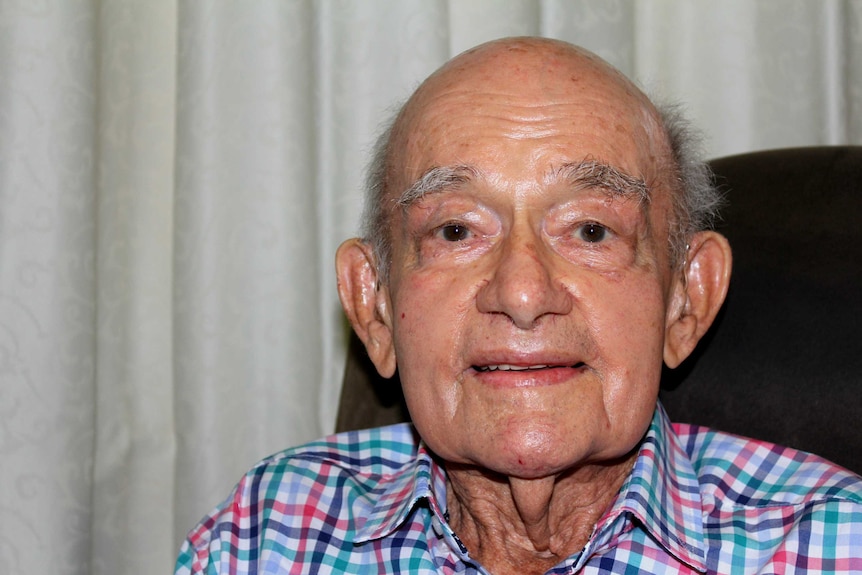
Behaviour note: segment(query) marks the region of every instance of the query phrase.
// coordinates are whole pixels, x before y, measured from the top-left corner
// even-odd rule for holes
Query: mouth
[[[564,368],[569,369],[580,369],[586,366],[583,362],[579,362],[573,365],[553,365],[549,364],[527,365],[500,364],[488,365],[476,365],[472,366],[474,370],[480,373],[496,372],[500,371],[507,372],[525,372]]]
[[[491,363],[471,366],[476,378],[484,384],[496,388],[532,388],[550,386],[571,382],[589,369],[585,362],[577,362],[572,364],[556,363],[525,363],[521,364],[501,363]]]

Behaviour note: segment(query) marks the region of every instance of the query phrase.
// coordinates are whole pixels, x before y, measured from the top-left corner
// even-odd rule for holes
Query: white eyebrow
[[[402,194],[396,201],[396,205],[405,208],[429,194],[437,193],[460,186],[476,177],[477,171],[472,167],[465,165],[445,166],[433,167],[428,170]]]
[[[650,197],[648,186],[643,179],[629,175],[610,165],[596,160],[585,160],[578,162],[566,163],[552,172],[551,179],[565,180],[574,189],[596,188],[606,191],[613,196],[632,197],[644,203],[649,203]],[[439,166],[428,169],[423,175],[401,194],[395,203],[402,208],[406,208],[428,195],[459,187],[477,177],[478,173],[476,169],[467,165],[458,165],[454,166]]]
[[[590,188],[596,188],[604,190],[613,196],[619,196],[627,198],[637,198],[640,202],[648,204],[650,200],[649,188],[644,179],[629,175],[610,165],[596,160],[582,160],[584,161],[563,164],[560,168],[554,170],[552,178],[565,180],[575,189]]]

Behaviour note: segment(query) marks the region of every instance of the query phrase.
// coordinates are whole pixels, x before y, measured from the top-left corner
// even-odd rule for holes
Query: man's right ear
[[[365,346],[370,358],[381,376],[388,378],[395,374],[396,362],[392,327],[391,306],[388,287],[379,283],[375,253],[371,246],[357,238],[346,240],[338,249],[336,256],[336,266],[338,291],[342,306],[353,328]]]

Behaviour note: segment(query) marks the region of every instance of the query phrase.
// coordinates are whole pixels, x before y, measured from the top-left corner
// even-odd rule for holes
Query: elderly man
[[[725,298],[732,257],[726,239],[707,228],[718,201],[702,165],[690,159],[684,127],[672,113],[660,113],[635,86],[595,55],[559,41],[523,38],[494,41],[459,55],[426,80],[412,96],[381,141],[371,171],[364,240],[349,240],[337,252],[339,291],[345,311],[380,374],[391,376],[398,368],[413,424],[335,436],[267,458],[249,473],[226,502],[189,534],[178,563],[178,573],[696,573],[862,572],[862,479],[810,455],[690,426],[671,425],[657,402],[661,366],[677,367],[705,333]]]

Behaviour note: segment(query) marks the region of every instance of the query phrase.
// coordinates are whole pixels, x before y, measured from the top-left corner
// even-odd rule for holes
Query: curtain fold
[[[96,573],[148,571],[156,560],[164,564],[177,546],[172,530],[153,526],[170,526],[173,518],[174,465],[176,445],[173,411],[172,273],[174,184],[174,135],[176,59],[176,2],[160,0],[143,3],[98,3],[96,15],[96,131],[95,170],[96,210],[90,223],[95,224],[96,334],[95,364],[96,414],[93,424],[96,437],[92,479],[91,570]]]
[[[51,9],[33,5],[5,6],[0,19],[0,276],[0,568],[7,573],[85,573],[89,569],[92,519],[92,474],[96,411],[96,281],[97,205],[95,168],[97,67],[96,63],[97,11],[93,3],[60,4]]]
[[[226,470],[236,478],[260,456],[284,447],[285,442],[308,439],[322,432],[318,418],[321,334],[318,317],[320,255],[316,238],[315,149],[315,104],[312,62],[311,3],[257,2],[254,11],[239,3],[182,4],[180,12],[179,53],[177,84],[177,141],[174,281],[174,366],[178,447],[176,476],[193,477],[195,481],[177,481],[177,530],[192,524],[232,486]],[[201,447],[219,444],[218,454]]]
[[[682,0],[475,0],[264,0],[253,2],[162,0],[0,0],[0,573],[169,573],[182,537],[255,461],[274,451],[330,432],[334,425],[347,330],[337,299],[333,260],[338,243],[357,232],[364,164],[382,123],[426,75],[452,55],[485,40],[507,35],[539,34],[578,43],[600,54],[659,97],[679,99],[707,134],[706,149],[713,156],[773,147],[862,142],[862,0],[727,0],[717,3]]]

